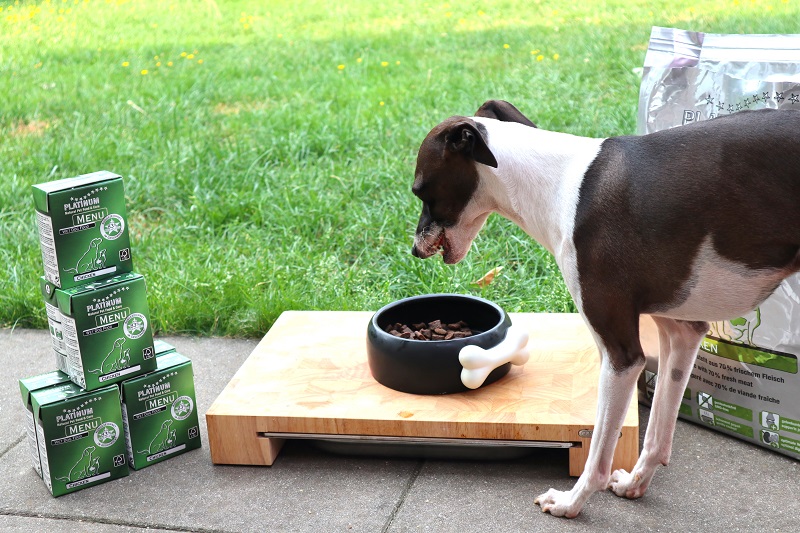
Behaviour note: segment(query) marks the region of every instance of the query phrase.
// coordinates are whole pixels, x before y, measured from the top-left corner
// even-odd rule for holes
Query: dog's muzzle
[[[438,253],[445,253],[448,247],[444,229],[434,223],[416,234],[414,244],[412,248],[412,255],[421,259],[426,259]]]

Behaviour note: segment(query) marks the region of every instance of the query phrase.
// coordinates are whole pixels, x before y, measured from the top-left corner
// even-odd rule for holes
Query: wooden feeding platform
[[[511,321],[529,331],[530,361],[522,367],[513,366],[507,376],[483,388],[449,395],[414,395],[387,388],[373,379],[366,359],[366,331],[372,312],[308,311],[284,311],[206,413],[212,461],[217,464],[273,465],[286,438],[338,439],[378,443],[428,443],[456,447],[460,445],[561,447],[569,449],[569,475],[580,476],[587,458],[597,403],[600,359],[591,334],[578,314],[511,313]],[[637,459],[639,438],[637,405],[635,395],[628,410],[614,458],[614,468],[632,469]],[[652,322],[642,322],[643,336],[654,336]]]

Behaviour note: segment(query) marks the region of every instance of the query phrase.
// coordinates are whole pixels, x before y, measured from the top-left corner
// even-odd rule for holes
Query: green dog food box
[[[153,372],[126,380],[120,384],[124,425],[129,463],[134,469],[138,470],[201,446],[192,364],[190,360],[173,350],[164,352],[164,345],[158,345],[159,353],[157,357],[157,369]]]
[[[30,392],[42,478],[53,496],[58,496],[129,475],[126,453],[119,389],[117,385],[111,385],[92,391],[83,390],[73,383],[68,382]]]
[[[58,288],[66,289],[95,280],[110,277],[133,270],[122,177],[106,170],[72,178],[33,185],[33,193],[45,278]]]
[[[42,477],[42,472],[34,416],[32,397],[33,392],[70,382],[69,376],[60,370],[56,370],[45,374],[19,380],[20,389],[22,397],[22,401],[25,408],[25,423],[27,438],[29,443],[33,467],[40,477]]]
[[[55,358],[56,368],[66,374],[70,373],[69,369],[67,352],[64,340],[62,326],[62,318],[55,295],[55,286],[42,276],[40,279],[40,288],[45,304],[46,313],[48,320],[48,325],[51,337],[51,342]]]
[[[70,376],[77,385],[88,390],[93,390],[111,383],[117,383],[134,376],[155,370],[157,364],[147,301],[144,276],[131,272],[102,281],[94,282],[64,290],[54,289],[59,311]]]

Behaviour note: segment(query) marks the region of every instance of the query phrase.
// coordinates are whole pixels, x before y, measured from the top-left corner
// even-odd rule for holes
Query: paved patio
[[[258,342],[254,340],[161,337],[193,361],[204,447],[114,481],[54,499],[31,467],[17,380],[53,369],[48,331],[0,329],[0,352],[4,370],[0,379],[0,531],[93,531],[114,533],[131,530],[225,532],[251,531],[266,532],[466,532],[697,531],[797,531],[800,526],[800,462],[683,421],[678,422],[672,463],[660,470],[644,499],[625,501],[608,492],[594,495],[579,518],[565,521],[542,513],[532,499],[551,486],[568,489],[575,480],[567,476],[567,451],[537,450],[514,460],[480,461],[350,456],[331,454],[308,442],[289,441],[272,467],[215,466],[210,461],[204,414]],[[649,411],[640,406],[642,437]]]

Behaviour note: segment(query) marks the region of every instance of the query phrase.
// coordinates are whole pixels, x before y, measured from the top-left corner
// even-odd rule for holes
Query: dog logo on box
[[[95,238],[90,241],[89,246],[85,253],[79,259],[75,267],[62,269],[66,272],[71,272],[77,274],[81,274],[105,268],[106,260],[106,250],[99,247],[103,240],[99,238]]]
[[[58,481],[73,482],[95,475],[100,469],[99,458],[92,455],[96,448],[93,446],[89,446],[84,449],[79,461],[70,469],[69,475],[62,477],[57,477]]]

